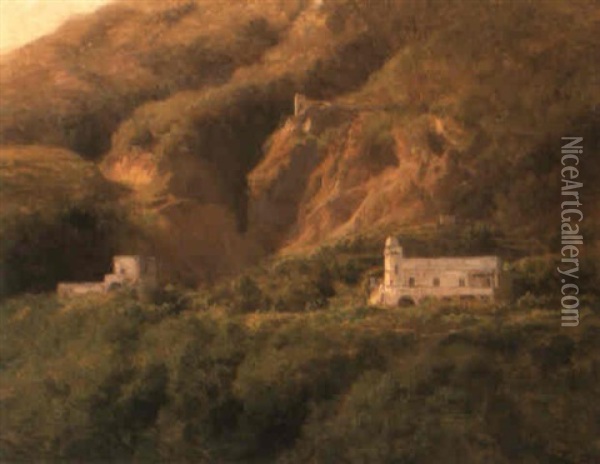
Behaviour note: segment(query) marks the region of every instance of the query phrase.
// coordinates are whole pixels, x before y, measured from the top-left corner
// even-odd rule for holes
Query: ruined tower
[[[294,116],[300,116],[306,109],[308,105],[308,102],[306,96],[296,93],[294,97]]]

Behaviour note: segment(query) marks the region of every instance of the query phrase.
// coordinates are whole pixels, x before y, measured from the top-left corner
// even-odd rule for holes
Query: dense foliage
[[[123,0],[63,26],[58,32],[1,61],[0,202],[0,462],[229,462],[583,464],[600,462],[600,306],[596,239],[600,133],[598,6],[594,1],[341,0],[253,1],[179,0],[170,2]],[[411,308],[375,308],[364,303],[372,278],[381,277],[381,243],[387,233],[398,234],[408,256],[497,254],[510,259],[516,301],[506,304],[460,306],[430,302]],[[560,292],[556,272],[560,187],[560,136],[581,135],[586,141],[581,163],[586,245],[581,256],[581,311],[579,328],[560,328]],[[95,280],[107,272],[114,252],[137,253],[145,235],[172,282],[148,303],[125,293],[60,300],[48,292],[60,279]],[[345,109],[338,116],[288,121],[296,91]],[[298,245],[322,247],[309,257],[301,253],[247,267],[292,242],[297,233]],[[261,192],[248,182],[264,161]],[[439,214],[455,216],[456,224],[442,227],[434,222]],[[402,216],[413,207],[423,215]]]
[[[0,342],[0,448],[3,461],[224,462],[286,462],[519,463],[591,463],[600,458],[597,440],[600,410],[593,400],[598,394],[600,317],[593,292],[585,299],[579,328],[562,330],[556,304],[548,304],[556,290],[546,278],[552,260],[521,260],[513,266],[522,296],[513,304],[463,307],[436,303],[401,309],[365,307],[362,281],[373,272],[368,243],[358,240],[303,258],[298,257],[267,264],[227,283],[193,292],[167,287],[150,303],[141,303],[129,295],[97,296],[61,301],[52,295],[24,296],[4,302],[0,307],[2,330]]]
[[[70,279],[85,280],[100,280],[110,267],[112,256],[127,246],[131,247],[134,227],[127,212],[119,202],[124,190],[104,179],[95,165],[66,150],[35,146],[3,147],[0,151],[0,297],[26,291],[45,291],[55,288],[57,281]]]

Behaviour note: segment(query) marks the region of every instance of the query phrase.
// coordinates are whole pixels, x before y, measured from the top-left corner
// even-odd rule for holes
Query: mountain
[[[149,251],[158,255],[171,279],[193,284],[237,271],[269,254],[304,250],[348,236],[376,235],[435,223],[439,215],[453,215],[465,226],[482,225],[512,252],[551,251],[559,236],[560,149],[561,136],[584,136],[581,177],[584,184],[585,236],[592,254],[599,217],[598,209],[599,83],[600,44],[595,37],[600,23],[600,10],[594,2],[447,2],[338,0],[231,1],[224,5],[210,0],[151,2],[117,1],[92,14],[73,19],[54,33],[10,54],[0,64],[0,143],[6,147],[35,145],[38,154],[53,159],[58,147],[97,165],[108,183],[122,192],[115,204],[126,212],[114,229],[126,229],[109,249],[124,252]],[[307,95],[306,109],[293,117],[295,94]],[[49,283],[59,278],[52,266],[39,261]]]
[[[68,22],[53,34],[0,58],[0,462],[351,463],[600,463],[600,357],[599,188],[600,104],[600,6],[589,0],[518,1],[500,0],[122,0]],[[426,300],[412,307],[384,308],[365,304],[375,279],[382,278],[382,240],[388,233],[398,236],[408,256],[499,254],[512,279],[514,302]],[[562,174],[561,137],[583,137],[577,173],[585,244],[577,249],[577,327],[561,327],[560,248],[561,201]],[[101,281],[114,254],[155,254],[165,281],[153,295],[141,299],[128,290],[63,299],[54,290],[58,280]]]

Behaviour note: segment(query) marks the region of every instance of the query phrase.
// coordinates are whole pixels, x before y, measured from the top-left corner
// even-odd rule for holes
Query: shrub
[[[561,334],[553,337],[547,342],[533,348],[531,354],[534,361],[539,367],[544,376],[562,367],[570,365],[571,358],[575,350],[575,343],[573,339],[567,335]]]
[[[264,297],[262,292],[254,280],[248,276],[243,276],[234,282],[232,292],[233,290],[233,304],[232,309],[236,312],[244,312],[257,311],[263,309],[264,301]]]
[[[539,257],[525,258],[516,262],[512,265],[511,272],[513,280],[513,293],[516,298],[529,294],[535,297],[550,296],[556,296],[558,288],[557,284],[556,269],[557,262],[554,257],[541,256]]]
[[[395,140],[391,132],[392,126],[390,118],[384,113],[383,115],[379,114],[371,117],[366,121],[361,134],[361,150],[370,169],[372,174],[376,174],[389,166],[398,166],[398,161],[396,154],[396,145]]]

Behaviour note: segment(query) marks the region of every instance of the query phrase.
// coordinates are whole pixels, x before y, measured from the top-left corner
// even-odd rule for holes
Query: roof
[[[401,268],[405,270],[411,269],[416,270],[441,269],[448,270],[494,270],[499,266],[501,261],[498,256],[474,256],[472,257],[448,257],[426,258],[405,258],[400,261]]]

